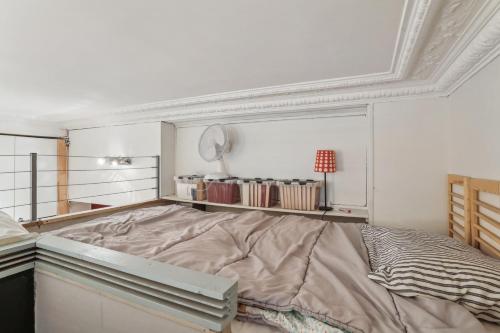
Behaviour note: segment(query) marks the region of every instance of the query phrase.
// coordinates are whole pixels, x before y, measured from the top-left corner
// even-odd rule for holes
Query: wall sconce
[[[102,166],[106,164],[116,167],[116,166],[125,165],[131,165],[133,160],[129,157],[103,157],[97,159],[97,164]]]

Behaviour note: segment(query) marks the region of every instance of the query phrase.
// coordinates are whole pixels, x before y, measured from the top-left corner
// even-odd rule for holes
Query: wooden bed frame
[[[85,222],[104,216],[116,213],[130,210],[150,207],[169,204],[169,202],[163,199],[155,199],[126,205],[105,207],[92,210],[74,213],[70,213],[26,223],[22,224],[24,228],[31,232],[35,232],[40,233],[62,228],[69,225]]]
[[[471,243],[470,222],[470,201],[469,197],[470,189],[470,178],[456,175],[448,175],[448,235],[453,238],[457,238],[469,244]]]
[[[448,233],[450,237],[459,239],[491,256],[500,258],[500,180],[478,179],[452,174],[448,176]]]

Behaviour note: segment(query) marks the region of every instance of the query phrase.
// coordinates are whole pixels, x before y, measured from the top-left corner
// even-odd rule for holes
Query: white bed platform
[[[202,332],[231,332],[231,322],[236,315],[237,301],[237,282],[222,278],[106,249],[53,236],[47,235],[36,239],[0,247],[0,277],[4,277],[34,268],[35,280],[35,325],[37,333],[106,332],[177,332],[181,333]]]

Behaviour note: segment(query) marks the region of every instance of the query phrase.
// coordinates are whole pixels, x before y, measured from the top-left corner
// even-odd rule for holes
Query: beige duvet
[[[113,215],[55,231],[55,235],[163,262],[239,280],[239,303],[282,311],[293,309],[329,323],[334,326],[355,332],[484,332],[482,325],[463,307],[448,301],[425,297],[404,298],[391,293],[366,277],[369,270],[367,253],[357,224],[333,223],[291,215],[279,217],[269,216],[261,212],[252,211],[241,214],[225,213],[207,213],[175,205],[141,209]]]

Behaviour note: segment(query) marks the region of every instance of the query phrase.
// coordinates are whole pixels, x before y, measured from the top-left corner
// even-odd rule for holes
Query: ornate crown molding
[[[468,79],[500,54],[500,9],[497,9],[495,13],[489,21],[469,44],[448,69],[438,80],[436,84],[437,89],[441,90],[449,95]]]
[[[417,43],[422,31],[432,3],[430,0],[417,0],[414,5],[414,9],[410,16],[409,28],[403,40],[403,49],[399,57],[394,74],[395,80],[403,80],[407,74],[411,59],[415,52]]]
[[[122,108],[114,111],[116,113],[124,113],[181,107],[204,104],[230,102],[240,100],[250,100],[263,97],[269,97],[325,91],[332,89],[340,89],[361,86],[369,86],[393,81],[395,75],[388,73],[379,73],[375,74],[363,75],[352,77],[327,80],[267,87],[230,92],[206,95],[195,97],[156,102]]]
[[[479,16],[477,0],[454,0],[447,3],[437,15],[439,22],[422,50],[416,50],[422,43],[422,35],[425,24],[433,24],[427,20],[432,10],[430,0],[416,0],[410,13],[406,32],[399,37],[404,39],[396,51],[399,55],[394,67],[394,72],[286,85],[209,95],[126,107],[99,115],[100,124],[163,120],[175,122],[230,117],[255,116],[291,112],[296,112],[365,104],[370,102],[431,96],[445,96],[455,89],[483,66],[500,53],[500,6],[497,0],[487,0],[483,5]],[[88,125],[95,125],[96,121],[83,118],[61,122],[66,128],[75,128]],[[407,73],[416,54],[422,54],[410,81],[407,77]],[[458,38],[468,23],[468,36]],[[441,42],[448,39],[448,47],[441,47]],[[460,22],[464,18],[469,19],[470,23]],[[427,77],[423,80],[415,80],[419,76]],[[453,49],[449,51],[449,45],[453,45]],[[431,72],[435,73],[427,78]],[[473,25],[475,29],[469,29]]]
[[[427,84],[422,84],[417,86],[413,86],[371,90],[367,91],[315,96],[311,97],[299,97],[259,102],[238,103],[226,105],[210,106],[194,106],[189,108],[163,109],[156,109],[145,112],[130,112],[126,114],[121,113],[100,118],[100,124],[158,121],[181,122],[205,119],[215,119],[246,116],[264,116],[268,114],[276,114],[291,113],[307,111],[330,110],[334,108],[364,105],[374,101],[391,100],[419,96],[440,96],[436,93],[435,86]],[[77,121],[65,123],[69,129],[92,124],[96,126],[96,122]]]
[[[446,54],[463,33],[465,28],[470,22],[480,4],[479,0],[450,0],[452,1],[441,2],[442,6],[440,12],[436,21],[438,22],[433,30],[426,47],[420,53],[414,70],[411,76],[412,79],[422,80],[427,78],[431,75],[433,71],[443,59]]]
[[[199,119],[201,114],[205,117],[212,118],[229,117],[227,116],[256,115],[271,112],[279,112],[302,111],[309,109],[315,109],[323,107],[327,108],[333,105],[338,107],[339,105],[350,106],[369,103],[374,100],[399,98],[403,97],[419,95],[427,95],[435,93],[435,86],[424,85],[417,87],[407,87],[391,89],[379,89],[371,91],[357,92],[344,94],[326,95],[312,97],[284,99],[275,101],[239,104],[217,107],[197,108],[190,110],[177,110],[161,114],[168,120],[173,121],[184,120]]]
[[[432,0],[404,0],[403,13],[393,56],[395,60],[391,66],[394,70],[381,73],[376,73],[331,79],[289,84],[250,89],[185,98],[129,106],[110,111],[115,114],[134,112],[141,112],[159,109],[165,109],[198,105],[231,102],[239,100],[244,101],[249,101],[261,98],[270,98],[288,95],[295,95],[326,92],[335,90],[359,87],[368,87],[393,82],[401,79],[406,70],[412,55],[415,51],[416,42],[421,31]],[[54,115],[54,118],[60,118],[64,115]]]

